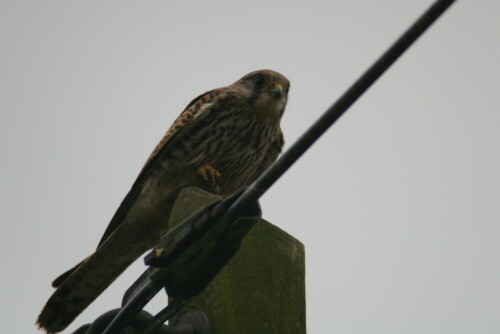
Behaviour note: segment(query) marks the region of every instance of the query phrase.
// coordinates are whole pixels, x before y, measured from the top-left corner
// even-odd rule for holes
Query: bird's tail
[[[85,259],[77,265],[56,278],[52,284],[56,289],[43,308],[36,322],[40,328],[45,329],[47,333],[57,333],[64,329],[91,303],[135,260],[141,255],[144,250],[132,252],[128,251],[127,255],[107,252],[100,247],[90,256]]]

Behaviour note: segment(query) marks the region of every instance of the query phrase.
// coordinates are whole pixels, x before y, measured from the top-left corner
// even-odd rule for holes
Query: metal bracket
[[[208,318],[203,312],[197,311],[190,311],[182,314],[172,326],[163,324],[153,331],[148,333],[147,329],[153,317],[150,313],[142,310],[119,334],[210,334],[210,324]],[[121,309],[115,309],[105,313],[96,319],[93,323],[84,325],[79,328],[71,334],[101,334],[106,328],[119,311]]]

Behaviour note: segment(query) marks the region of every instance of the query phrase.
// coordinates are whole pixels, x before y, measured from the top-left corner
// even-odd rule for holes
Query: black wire
[[[455,0],[438,0],[425,12],[421,15],[417,21],[399,37],[385,53],[369,68],[360,77],[293,145],[250,186],[232,206],[230,209],[232,215],[236,216],[241,207],[247,203],[256,201],[299,159],[330,126],[334,124],[357,99],[413,44],[426,30]]]

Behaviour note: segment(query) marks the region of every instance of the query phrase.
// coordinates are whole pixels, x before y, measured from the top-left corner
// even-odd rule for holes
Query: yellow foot
[[[220,179],[221,175],[216,169],[209,165],[206,165],[198,169],[197,174],[201,176],[205,181],[209,182],[210,185],[214,187],[215,192],[217,193],[219,192],[219,188],[217,185],[217,181]]]

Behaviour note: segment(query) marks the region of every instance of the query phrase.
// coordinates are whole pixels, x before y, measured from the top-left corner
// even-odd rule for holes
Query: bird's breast
[[[247,180],[261,164],[271,144],[277,138],[279,127],[274,127],[267,124],[255,121],[256,122],[249,122],[247,125],[236,128],[234,132],[228,131],[225,138],[220,142],[218,151],[213,158],[212,166],[222,174],[219,184],[221,192],[229,194],[241,187],[247,185]]]

